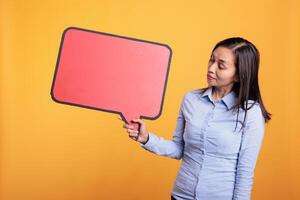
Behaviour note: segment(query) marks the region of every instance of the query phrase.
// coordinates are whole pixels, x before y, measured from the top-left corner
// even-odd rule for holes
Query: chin
[[[210,87],[215,86],[215,84],[209,81],[207,81],[208,85],[208,87]]]

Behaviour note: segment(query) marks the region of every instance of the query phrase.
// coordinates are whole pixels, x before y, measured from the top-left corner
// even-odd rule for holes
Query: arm
[[[247,114],[247,118],[248,118],[244,133],[242,137],[241,146],[238,160],[237,165],[237,169],[235,185],[234,192],[233,200],[250,200],[251,194],[252,184],[253,186],[254,171],[256,163],[259,153],[264,136],[265,124],[264,118],[261,111],[259,105],[255,105],[249,110]]]
[[[183,154],[184,143],[183,136],[185,124],[185,121],[183,113],[183,107],[185,96],[182,101],[177,119],[177,123],[173,137],[173,140],[167,140],[162,137],[158,137],[158,136],[150,132],[149,133],[149,137],[148,141],[144,144],[141,143],[140,146],[149,151],[154,153],[158,155],[164,156],[180,160],[182,158]]]

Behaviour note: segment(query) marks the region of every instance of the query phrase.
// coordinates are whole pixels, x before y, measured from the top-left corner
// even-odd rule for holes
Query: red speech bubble
[[[139,125],[130,120],[138,118],[156,119],[161,115],[162,108],[172,54],[171,48],[164,44],[99,32],[73,27],[69,27],[64,31],[61,42],[53,81],[51,91],[51,96],[54,101],[65,104],[120,114],[123,120],[128,124],[133,125],[136,131]]]

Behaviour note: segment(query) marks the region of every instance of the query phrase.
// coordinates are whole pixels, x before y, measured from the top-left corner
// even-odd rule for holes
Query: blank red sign
[[[131,119],[140,118],[155,119],[159,117],[161,113],[167,82],[172,52],[169,46],[163,44],[121,36],[78,28],[70,27],[65,30],[62,37],[55,73],[51,90],[51,95],[54,101],[61,103],[109,112],[118,113],[126,123],[134,125],[135,130],[137,130],[137,125],[132,123]]]

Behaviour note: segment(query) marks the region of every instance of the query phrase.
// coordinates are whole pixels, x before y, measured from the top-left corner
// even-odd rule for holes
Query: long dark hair
[[[213,53],[215,49],[221,46],[232,50],[235,58],[235,65],[239,81],[235,82],[232,89],[238,97],[235,105],[231,109],[239,113],[240,106],[245,112],[244,119],[242,125],[244,128],[247,111],[253,107],[255,103],[259,103],[266,124],[271,118],[271,113],[267,112],[262,100],[259,87],[258,79],[258,75],[260,59],[260,54],[257,48],[252,43],[245,39],[240,37],[231,37],[233,38],[228,38],[221,41],[216,44],[211,53]],[[248,108],[248,100],[254,100],[253,104]],[[237,116],[236,127],[238,122],[238,115]],[[207,88],[209,87],[203,89],[203,93]]]

